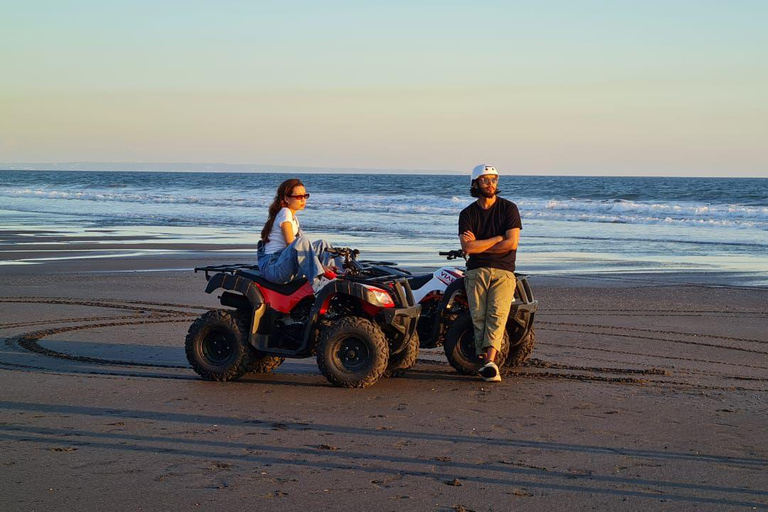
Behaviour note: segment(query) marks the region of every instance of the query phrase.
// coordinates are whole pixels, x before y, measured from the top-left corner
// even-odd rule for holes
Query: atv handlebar
[[[359,250],[345,247],[331,247],[324,250],[336,257],[341,257],[353,259],[356,259],[359,254]]]
[[[331,247],[324,250],[335,257],[344,257],[344,267],[354,274],[358,274],[364,267],[357,261],[357,257],[359,254],[359,250],[345,247]]]
[[[463,250],[459,249],[460,250],[453,250],[445,252],[441,252],[437,253],[441,256],[446,256],[447,258],[445,259],[451,260],[459,258],[465,258],[466,256]]]

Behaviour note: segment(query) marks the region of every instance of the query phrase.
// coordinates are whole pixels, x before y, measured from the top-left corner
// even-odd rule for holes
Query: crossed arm
[[[512,250],[516,250],[519,242],[520,228],[514,228],[506,231],[505,236],[497,236],[487,239],[477,240],[474,234],[470,231],[465,231],[459,236],[462,250],[468,255],[486,252],[491,253],[505,253]]]

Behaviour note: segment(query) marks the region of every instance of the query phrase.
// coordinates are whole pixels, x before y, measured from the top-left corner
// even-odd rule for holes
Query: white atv
[[[473,328],[470,316],[464,282],[465,266],[444,266],[431,273],[414,275],[391,262],[360,261],[365,271],[377,276],[403,277],[407,279],[416,303],[421,305],[421,314],[416,326],[421,348],[432,348],[443,345],[449,364],[461,374],[475,374],[484,363],[479,359],[475,349]],[[502,348],[497,357],[497,364],[512,367],[521,365],[531,356],[535,343],[534,318],[538,305],[526,276],[516,273],[517,283],[514,300],[511,305]],[[466,257],[461,249],[438,253],[450,260]]]

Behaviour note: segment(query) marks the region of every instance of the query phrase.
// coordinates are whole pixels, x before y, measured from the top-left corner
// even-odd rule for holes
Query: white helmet
[[[485,175],[494,175],[498,176],[499,174],[493,166],[485,164],[481,164],[474,167],[471,174],[471,182],[472,182],[479,177]]]

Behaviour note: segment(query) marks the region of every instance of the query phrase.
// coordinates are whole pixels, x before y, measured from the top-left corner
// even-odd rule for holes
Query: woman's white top
[[[287,246],[281,227],[282,224],[286,222],[290,222],[292,226],[292,230],[295,238],[299,232],[299,221],[289,208],[283,207],[277,214],[270,232],[268,236],[269,242],[267,242],[264,248],[266,254],[271,254],[286,248]]]

